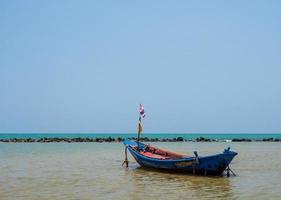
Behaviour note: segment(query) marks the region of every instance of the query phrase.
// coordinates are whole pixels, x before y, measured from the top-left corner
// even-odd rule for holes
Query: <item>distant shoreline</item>
[[[113,137],[109,136],[111,137],[98,137],[94,138],[84,137],[69,138],[65,137],[43,137],[38,139],[34,138],[11,138],[1,139],[0,137],[0,142],[5,143],[74,143],[91,142],[95,142],[100,143],[105,142],[109,143],[114,142],[122,142],[126,139],[135,140],[137,139],[134,137],[125,138],[123,137]],[[166,138],[153,138],[143,137],[139,139],[142,142],[281,142],[281,138],[272,138],[274,137],[259,139],[240,138],[226,139],[217,139],[202,137],[198,137],[194,139],[186,139],[182,137]]]

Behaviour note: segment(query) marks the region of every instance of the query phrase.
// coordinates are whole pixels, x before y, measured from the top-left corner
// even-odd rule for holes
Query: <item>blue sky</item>
[[[139,102],[143,102],[147,115],[144,121],[144,132],[191,133],[281,133],[281,61],[280,57],[281,47],[281,5],[280,1],[84,1],[68,0],[54,1],[14,1],[2,0],[0,7],[0,133],[23,132],[51,132],[58,133],[81,132],[110,133],[136,132]]]

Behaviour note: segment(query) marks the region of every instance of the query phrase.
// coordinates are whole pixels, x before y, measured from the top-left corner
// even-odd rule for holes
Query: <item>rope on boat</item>
[[[129,160],[128,162],[127,152],[127,148],[128,148],[126,145],[125,150],[125,159],[123,163],[122,164],[123,167],[125,164],[128,169]]]
[[[226,169],[227,175],[228,178],[230,176],[230,172],[235,176],[237,175],[230,169],[229,164]]]

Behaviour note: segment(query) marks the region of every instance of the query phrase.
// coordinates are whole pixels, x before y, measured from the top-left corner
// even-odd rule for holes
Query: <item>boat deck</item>
[[[163,159],[171,159],[171,157],[167,156],[160,155],[151,153],[152,152],[141,152],[139,153],[145,156],[150,158]]]
[[[186,155],[180,154],[172,152],[162,149],[153,147],[149,145],[147,145],[144,150],[138,152],[144,156],[151,158],[159,159],[163,160],[172,159],[180,159],[185,157],[189,157]],[[135,150],[137,150],[136,146],[134,149]]]

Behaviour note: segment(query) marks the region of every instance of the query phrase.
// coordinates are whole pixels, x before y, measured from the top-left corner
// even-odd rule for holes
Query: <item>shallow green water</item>
[[[121,143],[51,143],[47,144],[35,143],[30,144],[22,143],[14,143],[10,144],[0,143],[0,199],[26,199],[30,200],[41,199],[126,199],[209,199],[280,199],[279,193],[281,186],[281,143],[262,142],[242,143],[200,143],[184,142],[182,143],[153,143],[153,145],[184,153],[190,153],[196,150],[202,155],[220,152],[229,145],[240,154],[233,160],[232,168],[239,176],[230,178],[222,177],[203,177],[188,175],[165,173],[141,168],[129,157],[130,163],[128,169],[121,167],[124,156],[124,148]]]

